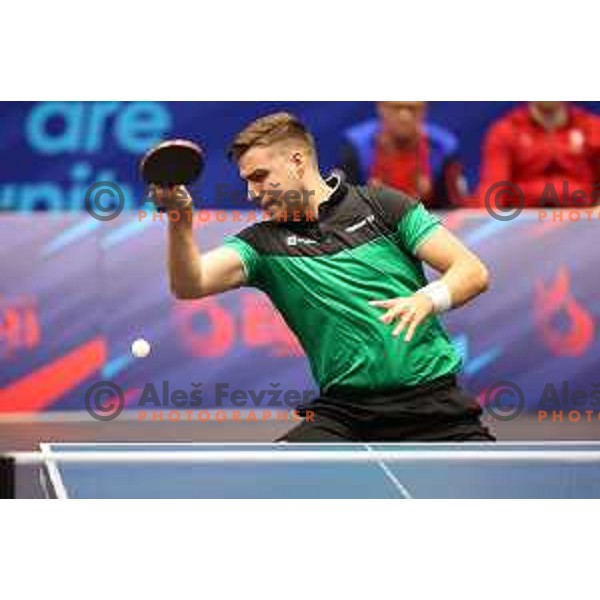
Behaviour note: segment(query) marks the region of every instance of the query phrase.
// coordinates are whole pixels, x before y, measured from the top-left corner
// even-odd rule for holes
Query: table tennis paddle
[[[199,179],[204,167],[204,154],[200,146],[190,141],[180,139],[164,141],[148,151],[142,159],[140,167],[142,176],[146,184],[162,187],[172,187],[178,185],[188,185]],[[165,211],[162,207],[158,211]]]

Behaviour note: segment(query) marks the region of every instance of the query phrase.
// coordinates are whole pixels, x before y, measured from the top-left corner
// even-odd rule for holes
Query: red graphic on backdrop
[[[265,350],[271,357],[302,357],[304,353],[298,341],[286,325],[281,316],[263,296],[254,292],[242,292],[240,296],[241,308],[240,322],[237,314],[227,309],[215,298],[206,298],[199,302],[183,302],[175,304],[175,319],[178,332],[183,344],[194,356],[208,358],[221,357],[231,351],[237,340],[249,348],[259,348]]]
[[[198,302],[185,302],[177,303],[175,307],[175,318],[180,338],[192,355],[198,357],[210,358],[221,357],[232,349],[235,339],[235,322],[231,313],[221,305],[217,299],[211,297]]]
[[[548,286],[539,278],[535,282],[534,316],[537,329],[547,347],[555,356],[570,356],[575,357],[582,356],[592,345],[595,335],[595,323],[592,314],[573,297],[570,287],[570,273],[566,267],[561,267],[553,283]]]
[[[253,294],[247,294],[242,297],[242,312],[243,316],[242,327],[242,334],[244,342],[250,347],[263,347],[269,350],[269,355],[277,357],[299,357],[304,356],[304,352],[297,339],[286,325],[281,316],[264,296]]]
[[[105,338],[99,337],[84,343],[62,356],[0,389],[0,412],[33,412],[42,410],[49,407],[66,393],[82,383],[87,379],[98,372],[105,364],[107,355],[107,344]]]
[[[30,351],[39,346],[41,339],[38,310],[34,300],[26,298],[16,298],[5,304],[0,299],[0,359],[12,359],[19,350]]]

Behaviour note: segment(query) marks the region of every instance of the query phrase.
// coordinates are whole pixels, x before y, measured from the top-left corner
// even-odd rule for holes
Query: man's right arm
[[[179,299],[198,299],[240,287],[246,282],[246,278],[243,264],[238,252],[226,246],[221,246],[202,255],[195,241],[192,223],[183,218],[178,222],[169,221],[168,265],[170,288],[175,297]]]
[[[189,219],[187,211],[192,210],[192,199],[184,185],[167,190],[153,188],[153,198],[156,206],[181,212],[179,220],[168,220],[168,242],[167,261],[170,289],[174,296],[179,299],[198,299],[237,288],[245,284],[247,279],[243,262],[238,252],[228,246],[222,246],[202,255],[194,238],[193,219]]]

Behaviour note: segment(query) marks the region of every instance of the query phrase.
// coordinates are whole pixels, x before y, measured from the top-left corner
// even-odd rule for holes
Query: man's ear
[[[306,162],[306,157],[299,151],[291,153],[290,160],[295,170],[295,172],[298,178],[302,178],[305,172]]]

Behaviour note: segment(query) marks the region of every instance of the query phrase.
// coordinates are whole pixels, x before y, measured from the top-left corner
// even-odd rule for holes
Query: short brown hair
[[[277,142],[288,140],[296,140],[302,143],[316,157],[314,138],[298,118],[288,112],[278,112],[260,118],[254,121],[236,136],[228,151],[228,157],[236,162],[251,148],[257,146],[269,146]]]

